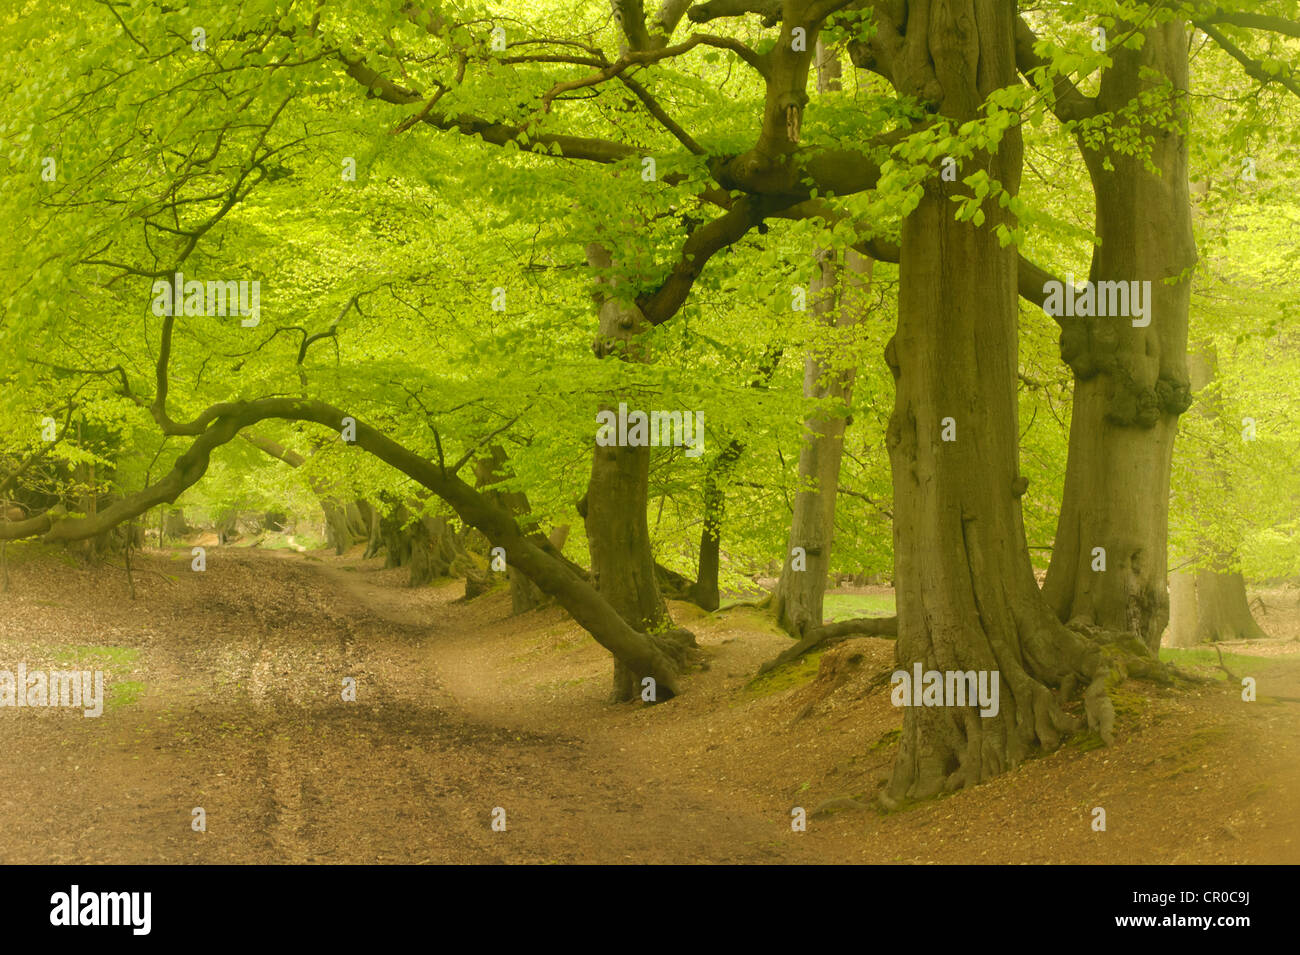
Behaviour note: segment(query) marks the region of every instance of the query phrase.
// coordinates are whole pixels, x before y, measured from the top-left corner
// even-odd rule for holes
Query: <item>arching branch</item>
[[[210,422],[162,479],[90,516],[73,518],[60,507],[23,521],[0,524],[0,541],[42,536],[46,541],[71,541],[95,536],[162,503],[170,503],[205,475],[213,451],[236,437],[244,428],[268,419],[312,422],[341,433],[345,416],[355,421],[355,446],[394,467],[448,503],[466,523],[483,532],[494,545],[505,547],[509,562],[555,599],[605,648],[638,673],[655,678],[661,700],[675,696],[684,652],[679,633],[658,637],[635,631],[590,583],[574,572],[552,546],[534,541],[520,529],[513,516],[470,485],[340,409],[313,399],[264,398],[213,405],[198,417]]]

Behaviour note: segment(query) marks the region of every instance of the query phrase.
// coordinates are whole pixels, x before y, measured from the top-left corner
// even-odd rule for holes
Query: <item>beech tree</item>
[[[1187,359],[1190,292],[1197,251],[1193,239],[1193,208],[1188,189],[1189,57],[1197,35],[1204,35],[1262,85],[1294,91],[1285,62],[1267,55],[1259,59],[1245,53],[1229,34],[1297,35],[1294,5],[1280,5],[1285,15],[1226,9],[1222,4],[1150,5],[1133,5],[1122,20],[1106,20],[1094,49],[1112,54],[1093,96],[1061,78],[1056,81],[1056,114],[1076,139],[1093,183],[1097,212],[1097,240],[1088,277],[1093,281],[1123,279],[1151,281],[1153,321],[1139,329],[1120,326],[1117,334],[1101,323],[1078,321],[1063,323],[1061,353],[1075,374],[1069,460],[1057,536],[1044,590],[1060,619],[1134,633],[1155,651],[1169,621],[1166,567],[1170,472],[1178,417],[1191,404]],[[1022,69],[1034,70],[1040,62],[1023,27],[1018,54]],[[1243,152],[1232,159],[1252,171],[1255,160]],[[1098,573],[1094,565],[1098,547],[1105,556],[1106,571]],[[1105,28],[1120,36],[1106,45]]]
[[[1167,678],[1153,654],[1164,626],[1167,504],[1176,421],[1189,402],[1185,352],[1194,249],[1188,181],[1187,45],[1193,18],[1241,65],[1285,86],[1290,72],[1231,43],[1225,30],[1258,28],[1249,16],[1172,5],[1026,10],[995,0],[732,0],[513,5],[250,3],[171,8],[63,2],[30,19],[11,14],[5,42],[25,54],[7,97],[6,219],[40,248],[5,250],[6,416],[25,425],[91,405],[160,464],[116,475],[121,494],[82,510],[53,499],[0,526],[0,539],[83,540],[177,499],[251,435],[266,448],[324,447],[336,488],[438,498],[614,656],[614,699],[668,699],[682,690],[695,639],[672,622],[658,583],[650,488],[686,487],[702,529],[696,595],[715,602],[726,484],[744,467],[775,484],[780,438],[757,437],[735,405],[759,408],[769,379],[790,392],[787,408],[762,410],[804,440],[797,373],[775,368],[786,340],[810,333],[819,316],[791,317],[789,276],[807,281],[817,258],[897,264],[897,327],[883,355],[894,389],[887,427],[899,667],[999,672],[1001,706],[987,718],[966,707],[908,707],[886,806],[981,782],[1087,726],[1110,742],[1114,715],[1106,690],[1126,674]],[[1021,462],[1021,305],[1038,322],[1057,261],[1026,254],[1053,218],[1021,197],[1027,137],[1073,138],[1096,194],[1090,282],[1151,281],[1150,323],[1055,314],[1074,387],[1068,463],[1052,565],[1041,593],[1029,555]],[[602,444],[592,415],[652,401],[698,409],[723,426],[700,459],[635,443]],[[844,415],[826,426],[826,461],[800,464],[821,497],[794,519],[830,539]],[[813,99],[808,92],[818,44],[850,56],[854,87]],[[587,568],[542,530],[572,523],[591,559]],[[820,621],[820,589],[793,614],[797,633]],[[232,275],[265,284],[259,304],[225,283]],[[853,285],[853,266],[817,281]],[[213,305],[209,283],[240,306]],[[851,410],[847,378],[831,396]],[[1110,38],[1094,47],[1093,20]]]

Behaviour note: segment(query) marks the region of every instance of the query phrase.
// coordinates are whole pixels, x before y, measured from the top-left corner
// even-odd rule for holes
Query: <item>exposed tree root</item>
[[[1056,751],[1064,736],[1086,728],[1096,733],[1106,746],[1114,744],[1115,708],[1109,692],[1129,677],[1171,686],[1182,675],[1151,656],[1144,643],[1131,633],[1104,630],[1074,621],[1067,627],[1032,613],[1033,622],[1019,621],[1019,652],[989,629],[985,630],[1001,681],[998,713],[983,718],[976,707],[909,707],[904,713],[904,731],[891,780],[877,798],[887,810],[981,782],[1011,768],[1035,754]],[[937,669],[969,670],[972,666],[936,660]],[[1082,719],[1065,708],[1082,700]],[[924,748],[914,745],[917,738],[927,740]]]
[[[1217,644],[1214,647],[1218,656],[1218,668],[1223,670],[1231,682],[1241,684],[1242,680],[1237,676],[1228,668],[1223,659],[1222,653]],[[1300,703],[1300,698],[1287,696],[1279,696],[1270,694],[1268,698],[1272,700],[1295,703]]]
[[[746,608],[751,609],[765,610],[770,609],[774,598],[774,593],[770,592],[761,598],[753,601],[737,601],[729,605],[726,609]]]
[[[655,575],[660,590],[664,595],[673,599],[691,600],[691,593],[695,583],[679,573],[655,561]]]
[[[872,808],[870,804],[848,797],[836,797],[822,802],[808,814],[813,818],[820,818],[828,816],[838,811],[851,810],[864,810]]]
[[[824,625],[812,629],[800,640],[777,656],[761,665],[756,674],[756,678],[780,666],[798,659],[814,649],[827,647],[854,636],[871,636],[892,638],[897,636],[897,617],[884,617],[880,618],[858,618]]]
[[[645,634],[651,646],[650,654],[645,661],[630,662],[616,660],[613,689],[610,698],[610,703],[621,703],[641,699],[646,688],[643,681],[648,677],[654,680],[654,694],[646,702],[659,703],[671,699],[680,692],[678,677],[700,660],[697,640],[692,632],[682,628],[673,628],[664,631]]]
[[[1221,650],[1217,644],[1214,646],[1218,659],[1218,666],[1228,675],[1229,679],[1236,683],[1240,683],[1241,679],[1231,672],[1225,664]]]

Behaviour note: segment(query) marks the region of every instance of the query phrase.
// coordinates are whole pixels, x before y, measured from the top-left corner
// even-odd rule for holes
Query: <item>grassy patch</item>
[[[1226,742],[1234,736],[1233,731],[1228,727],[1220,725],[1207,725],[1194,730],[1185,736],[1182,748],[1185,752],[1196,752],[1216,742]]]
[[[870,752],[877,752],[894,746],[901,738],[901,728],[897,728],[885,732],[869,749]]]
[[[1203,768],[1207,759],[1203,751],[1214,746],[1220,746],[1230,743],[1233,737],[1233,731],[1228,727],[1216,725],[1206,725],[1193,730],[1185,735],[1168,751],[1159,755],[1150,765],[1162,763],[1166,766],[1173,764],[1160,778],[1167,780],[1184,774],[1197,772]]]
[[[725,611],[727,625],[746,631],[753,632],[777,634],[789,638],[789,636],[777,626],[773,617],[766,611],[748,607],[741,607]]]
[[[111,681],[107,687],[105,710],[112,710],[116,708],[135,704],[143,694],[145,689],[145,684],[139,681]]]
[[[99,668],[107,667],[111,668],[130,669],[139,657],[139,650],[135,648],[91,645],[79,646],[74,645],[56,648],[52,655],[55,661],[61,666],[70,666],[86,664]]]
[[[1085,752],[1103,748],[1105,744],[1097,732],[1090,730],[1076,734],[1070,737],[1067,742],[1068,747]]]
[[[57,666],[70,669],[105,670],[122,673],[129,673],[134,669],[140,655],[140,649],[128,647],[88,645],[72,645],[53,648],[50,654]],[[104,707],[106,711],[136,703],[143,694],[146,685],[142,682],[131,680],[119,680],[108,677],[105,681],[105,692]]]
[[[757,678],[747,685],[743,694],[749,698],[758,698],[767,696],[807,684],[815,678],[818,671],[822,652],[818,651],[808,654],[799,660],[779,667]]]
[[[1213,647],[1201,648],[1161,648],[1159,655],[1160,660],[1188,670],[1197,670],[1215,679],[1227,682],[1229,677],[1220,666],[1218,655]],[[1286,670],[1295,663],[1285,659],[1247,655],[1224,651],[1222,663],[1238,677],[1259,677],[1266,674],[1271,676]]]
[[[825,622],[832,622],[863,617],[880,616],[892,616],[896,614],[895,599],[891,594],[825,594],[823,609],[823,618]]]
[[[710,612],[689,601],[675,600],[672,603],[672,616],[676,625],[683,626],[689,622],[699,621],[710,617]]]
[[[1117,721],[1130,721],[1140,716],[1148,709],[1149,701],[1147,697],[1142,694],[1121,685],[1110,688],[1108,695],[1114,708]]]

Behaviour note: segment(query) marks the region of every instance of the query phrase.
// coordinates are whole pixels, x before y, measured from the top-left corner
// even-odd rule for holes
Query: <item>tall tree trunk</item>
[[[595,588],[634,630],[645,632],[664,626],[668,619],[667,609],[658,587],[647,519],[650,447],[603,446],[593,443],[592,469],[586,497],[585,520]],[[636,340],[645,323],[638,306],[607,294],[599,306],[599,335],[594,347],[599,357],[630,361],[644,360],[644,354]],[[634,699],[641,693],[641,681],[651,674],[638,672],[615,657],[611,699],[618,702]],[[612,264],[606,249],[593,243],[586,248],[589,265],[607,270]]]
[[[366,548],[362,559],[370,559],[378,555],[383,545],[383,539],[381,531],[381,513],[375,505],[367,501],[358,501],[366,524]]]
[[[816,413],[806,421],[807,434],[800,450],[798,473],[799,486],[794,501],[790,535],[772,605],[779,625],[793,636],[802,637],[810,629],[821,625],[834,531],[834,515],[846,422],[844,416]],[[819,266],[810,291],[817,317],[828,326],[840,328],[857,323],[864,304],[861,295],[844,293],[850,285],[858,294],[871,276],[871,261],[847,249],[843,269],[836,264],[833,253],[822,249],[817,255]],[[814,349],[805,360],[804,397],[850,404],[857,367],[836,368],[831,355]],[[817,89],[822,93],[841,89],[841,63],[838,55],[818,39],[816,49]]]
[[[1166,642],[1170,647],[1191,647],[1200,641],[1195,572],[1183,571],[1174,571],[1169,576],[1170,617]]]
[[[1206,569],[1193,572],[1177,573],[1171,576],[1171,602],[1173,609],[1171,616],[1169,642],[1170,646],[1185,647],[1226,640],[1264,639],[1268,636],[1251,615],[1243,578],[1240,573]]]
[[[780,626],[795,637],[802,637],[808,629],[822,625],[824,594],[828,578],[834,530],[834,516],[846,421],[844,415],[820,410],[806,421],[807,432],[799,456],[799,485],[794,502],[790,536],[781,576],[773,597],[773,608]],[[818,317],[828,325],[841,328],[857,323],[863,307],[865,285],[871,273],[871,261],[847,249],[842,270],[828,253],[819,253],[820,267],[811,289]],[[811,353],[805,361],[804,397],[849,405],[857,368],[836,368],[832,356],[818,350]],[[803,552],[797,559],[802,568],[796,566],[795,547]]]
[[[1263,639],[1268,637],[1251,615],[1243,578],[1240,573],[1209,569],[1199,572],[1196,581],[1199,624],[1202,640],[1207,642],[1243,639]]]
[[[1152,144],[1149,160],[1111,149],[1082,148],[1096,194],[1098,234],[1103,243],[1094,251],[1090,281],[1150,281],[1149,326],[1134,327],[1130,318],[1062,319],[1061,354],[1076,374],[1064,494],[1044,595],[1060,619],[1136,634],[1154,653],[1170,616],[1166,585],[1168,504],[1172,453],[1178,418],[1190,403],[1186,357],[1191,268],[1196,260],[1187,176],[1187,142],[1183,133],[1163,128],[1143,119],[1137,133]],[[1113,66],[1103,73],[1098,98],[1100,111],[1119,111],[1158,82],[1141,74],[1149,68],[1183,94],[1171,107],[1181,123],[1188,81],[1187,36],[1180,20],[1148,29],[1141,49],[1113,49]],[[1097,547],[1104,551],[1105,571],[1100,568]]]
[[[1098,686],[1099,660],[1096,648],[1057,621],[1038,590],[1028,553],[1019,498],[1025,486],[1018,469],[1017,352],[1017,252],[1001,246],[994,230],[999,223],[1015,226],[1009,214],[992,202],[985,204],[986,224],[954,221],[952,197],[969,188],[932,177],[918,206],[902,224],[898,331],[885,351],[896,383],[896,400],[887,435],[894,489],[894,530],[898,618],[897,663],[902,670],[985,671],[999,675],[998,710],[987,717],[971,706],[906,706],[894,772],[880,800],[887,806],[980,782],[1008,769],[1035,750],[1056,748],[1061,730],[1075,727],[1049,687],[1060,687],[1066,697],[1080,677]],[[943,115],[959,122],[975,119],[985,96],[1015,83],[1014,4],[977,0],[958,24],[941,4],[911,11],[894,85],[927,92]],[[1011,126],[994,153],[973,160],[1013,195],[1018,189],[1022,149],[1019,129]],[[1108,736],[1110,718],[1103,692],[1091,692],[1093,717]],[[946,424],[955,440],[943,441]]]
[[[186,521],[182,508],[164,508],[163,528],[160,543],[166,539],[179,540],[191,535],[195,529]]]
[[[409,586],[414,588],[426,585],[436,579],[450,574],[453,563],[459,555],[455,537],[446,517],[423,515],[413,521],[407,530],[411,541]]]
[[[352,538],[349,531],[347,509],[345,503],[335,495],[324,495],[319,498],[325,518],[326,541],[328,546],[332,547],[337,555],[343,555],[352,543]]]

